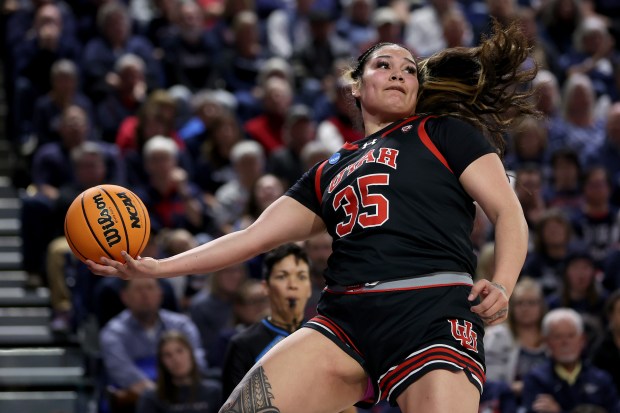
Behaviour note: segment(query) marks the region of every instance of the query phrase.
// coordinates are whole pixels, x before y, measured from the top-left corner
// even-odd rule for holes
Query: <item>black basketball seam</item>
[[[107,190],[101,186],[97,187],[102,190],[110,199],[116,209],[125,234],[126,251],[129,255],[130,251],[129,238],[127,231],[127,230],[123,216],[115,201]]]
[[[144,245],[146,240],[147,240],[147,236],[150,236],[150,219],[151,218],[147,219],[147,213],[149,212],[145,212],[145,207],[143,203],[140,198],[131,191],[127,191],[135,198],[134,200],[140,207],[142,211],[144,219],[145,225],[145,227],[143,233],[143,238],[138,249],[138,251],[142,251],[143,245]],[[149,228],[147,228],[147,222]]]
[[[74,251],[76,252],[86,260],[90,259],[87,257],[77,248],[76,243],[72,241],[70,236],[67,230],[67,219],[65,218],[64,228],[65,230],[65,235],[68,242],[73,248]]]
[[[92,227],[88,218],[87,219],[88,216],[85,210],[84,203],[84,196],[82,196],[81,201],[81,205],[84,217],[87,225],[93,237],[97,243],[101,248],[108,256],[110,259],[114,259],[114,258],[111,254],[102,244],[99,240],[94,231]]]

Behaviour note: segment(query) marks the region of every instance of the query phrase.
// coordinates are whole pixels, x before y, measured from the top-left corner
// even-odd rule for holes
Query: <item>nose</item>
[[[403,78],[402,74],[398,73],[393,73],[391,77],[391,80],[401,80],[402,82]]]

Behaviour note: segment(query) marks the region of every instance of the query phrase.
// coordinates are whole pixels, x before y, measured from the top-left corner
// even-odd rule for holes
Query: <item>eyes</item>
[[[390,69],[390,62],[389,62],[385,60],[378,60],[376,64],[376,67],[382,69]],[[407,65],[404,69],[405,72],[412,75],[416,75],[417,71],[416,67],[413,65]]]

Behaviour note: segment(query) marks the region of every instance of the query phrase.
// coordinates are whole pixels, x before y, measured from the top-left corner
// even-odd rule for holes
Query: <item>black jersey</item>
[[[228,346],[223,366],[222,378],[223,384],[224,399],[226,399],[245,375],[254,365],[257,361],[261,358],[274,346],[290,334],[289,332],[273,324],[265,318],[259,322],[252,325],[232,338]]]
[[[314,166],[286,193],[321,217],[334,241],[325,276],[328,284],[351,285],[367,282],[428,274],[439,271],[474,272],[476,261],[470,239],[475,213],[473,201],[459,182],[459,176],[477,158],[496,151],[480,132],[468,123],[450,117],[414,116],[392,124],[381,130],[352,144],[346,144],[327,160]]]

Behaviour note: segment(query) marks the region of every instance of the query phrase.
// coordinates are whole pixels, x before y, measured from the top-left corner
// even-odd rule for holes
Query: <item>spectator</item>
[[[509,131],[509,140],[511,144],[511,148],[505,157],[505,164],[507,169],[516,170],[525,163],[534,164],[543,170],[549,157],[547,151],[547,131],[542,122],[532,117],[525,117],[514,123],[515,126]]]
[[[544,3],[541,12],[541,21],[545,36],[549,39],[551,44],[556,48],[558,54],[563,54],[571,51],[573,35],[582,21],[583,13],[580,0],[551,0]]]
[[[599,335],[603,332],[604,318],[604,306],[608,294],[598,283],[596,279],[597,269],[595,261],[589,253],[579,251],[570,254],[565,261],[562,286],[559,292],[549,297],[548,302],[549,308],[571,308],[580,313],[584,322],[588,346],[598,339]]]
[[[108,89],[108,76],[112,74],[118,57],[128,53],[134,54],[140,57],[145,63],[147,84],[149,89],[154,89],[162,85],[163,79],[160,63],[154,58],[153,47],[146,38],[132,33],[131,20],[124,3],[113,1],[105,4],[97,10],[97,24],[100,34],[86,43],[83,55],[83,66],[85,74],[85,83],[89,96],[95,101],[100,100],[105,94]]]
[[[393,7],[386,6],[377,8],[373,13],[371,22],[375,32],[373,38],[368,41],[367,43],[360,46],[356,54],[357,56],[369,48],[372,44],[386,42],[401,44],[403,43],[403,22],[399,18],[397,13]]]
[[[330,157],[333,153],[322,142],[318,141],[311,141],[306,145],[302,151],[301,155],[301,159],[303,168],[307,170],[316,164]]]
[[[299,49],[310,40],[310,29],[309,16],[314,0],[295,0],[290,6],[290,8],[284,8],[273,11],[266,19],[266,41],[269,49],[272,54],[284,59],[288,59],[293,56],[294,51]]]
[[[423,57],[427,57],[442,50],[447,46],[443,31],[443,26],[442,21],[443,17],[453,9],[460,6],[455,0],[431,0],[428,4],[411,12],[405,27],[404,39],[407,46],[416,52],[417,56]],[[463,34],[463,38],[460,46],[472,46],[473,35],[470,28],[467,28]]]
[[[613,378],[617,391],[620,392],[620,290],[617,290],[609,296],[605,306],[605,314],[608,321],[608,329],[603,338],[595,347],[592,352],[592,363],[597,367],[608,372]]]
[[[620,207],[620,101],[611,106],[607,115],[606,132],[606,139],[595,158],[606,170],[609,175],[612,187],[612,197],[611,201],[616,207]]]
[[[51,90],[46,94],[37,99],[34,105],[33,123],[38,147],[46,143],[60,141],[59,129],[60,121],[63,110],[69,106],[77,106],[83,109],[91,121],[94,120],[92,104],[88,98],[80,92],[79,83],[78,68],[72,60],[62,59],[57,61],[52,65],[50,74],[51,82]]]
[[[145,77],[145,65],[143,60],[138,56],[134,54],[126,54],[118,59],[114,67],[114,74],[110,76],[111,87],[99,104],[97,108],[98,121],[101,132],[102,139],[109,142],[114,142],[118,132],[119,126],[125,119],[135,115],[146,98],[147,88]]]
[[[257,142],[251,141],[243,141],[236,144],[231,151],[230,158],[236,174],[236,178],[228,182],[223,185],[216,191],[215,195],[218,205],[216,212],[220,226],[225,232],[229,232],[234,222],[238,220],[246,209],[250,197],[251,191],[259,177],[264,174],[266,161],[265,156],[261,147]]]
[[[303,101],[312,106],[312,102],[322,90],[322,83],[326,77],[331,76],[333,62],[343,59],[350,58],[351,45],[336,34],[334,24],[334,17],[329,12],[317,9],[309,12],[310,32],[311,36],[303,46],[295,50],[292,60],[296,78],[298,82],[300,97]]]
[[[300,328],[303,323],[306,304],[311,292],[308,259],[302,248],[294,244],[286,244],[273,250],[265,256],[263,282],[268,293],[271,312],[270,316],[255,324],[232,338],[226,356],[223,369],[223,378],[224,398],[227,398],[251,367],[275,345],[290,334]]]
[[[603,19],[597,16],[587,16],[580,24],[575,32],[573,48],[560,57],[559,64],[568,77],[576,73],[584,74],[591,79],[597,98],[606,95],[608,99],[616,93],[614,82],[613,64],[617,61],[618,53],[614,51],[613,40]]]
[[[166,256],[179,254],[199,245],[199,240],[187,230],[182,228],[174,228],[176,229],[165,230],[158,234],[158,243],[161,249],[161,253]],[[166,280],[171,284],[176,300],[179,304],[180,311],[185,312],[188,310],[192,297],[205,287],[207,276],[206,274],[193,274],[187,276],[171,278]]]
[[[620,212],[618,208],[612,205],[610,201],[611,193],[611,184],[607,170],[602,166],[591,167],[584,175],[583,184],[583,202],[571,220],[576,234],[590,253],[598,268],[601,268],[607,256],[620,242]]]
[[[195,157],[194,162],[194,175],[192,180],[205,192],[209,194],[215,194],[218,189],[235,178],[235,171],[231,161],[231,152],[235,145],[244,140],[243,133],[233,113],[220,108],[214,110],[219,112],[209,119],[208,129],[204,133],[204,138],[195,137],[200,140],[201,138],[202,142],[193,153]]]
[[[582,203],[581,179],[582,166],[578,155],[573,149],[560,149],[552,153],[550,162],[551,166],[551,174],[543,193],[546,205],[551,208],[555,207],[561,209],[571,217]]]
[[[213,87],[216,83],[218,75],[215,63],[218,59],[219,46],[215,34],[211,31],[207,31],[204,26],[202,9],[195,1],[186,1],[179,4],[177,29],[173,31],[161,42],[164,53],[163,62],[166,78],[166,83],[170,86],[180,84],[185,86],[193,92],[206,88]]]
[[[72,35],[63,30],[64,25],[63,16],[58,5],[53,3],[48,3],[37,8],[32,27],[27,33],[24,39],[20,39],[9,46],[14,49],[13,63],[14,89],[13,102],[9,106],[16,126],[14,138],[16,142],[23,142],[28,135],[33,132],[35,125],[32,124],[33,108],[32,102],[49,91],[51,87],[51,67],[57,60],[65,59],[76,61],[80,58],[81,47],[78,41]]]
[[[155,136],[147,141],[143,150],[144,167],[149,179],[147,184],[135,189],[136,194],[140,197],[149,211],[153,230],[157,232],[164,228],[183,228],[195,235],[202,234],[212,238],[219,233],[210,208],[205,202],[199,188],[188,179],[188,173],[178,165],[178,148],[175,142],[170,138],[162,136]]]
[[[259,21],[257,15],[252,11],[243,11],[234,17],[232,25],[233,33],[233,42],[232,47],[226,48],[221,59],[219,70],[226,89],[235,95],[249,91],[255,86],[260,69],[265,63],[270,56],[267,48],[262,45],[260,37]]]
[[[441,20],[443,38],[447,48],[456,47],[464,47],[471,46],[472,42],[472,32],[471,25],[466,16],[460,8],[452,7],[444,14]]]
[[[540,70],[532,82],[532,85],[535,93],[534,97],[537,103],[536,106],[543,116],[543,123],[547,132],[547,139],[550,134],[556,135],[559,134],[562,127],[560,105],[561,107],[561,96],[557,77],[552,72],[545,70]]]
[[[222,360],[217,359],[218,338],[221,332],[234,326],[233,313],[233,300],[236,293],[247,276],[245,265],[239,264],[217,271],[210,275],[210,281],[205,289],[194,296],[191,302],[189,311],[192,319],[199,329],[201,342],[206,351],[210,366],[221,366]]]
[[[359,55],[365,48],[364,48],[375,36],[375,29],[372,23],[372,14],[376,7],[375,0],[349,0],[346,4],[344,11],[337,19],[335,26],[335,30],[339,37],[346,40],[351,46],[350,54],[353,56]]]
[[[591,80],[585,75],[576,72],[568,78],[563,87],[562,100],[562,116],[558,124],[558,128],[550,133],[549,138],[550,151],[554,152],[559,149],[571,149],[577,153],[581,164],[585,165],[598,151],[603,144],[605,139],[604,120],[597,112],[597,99]]]
[[[52,204],[59,198],[59,187],[75,183],[75,172],[70,156],[72,150],[86,142],[90,129],[88,118],[84,110],[76,106],[69,106],[62,112],[59,130],[61,141],[47,143],[37,150],[33,159],[32,172],[34,195],[25,194],[22,198],[21,219],[21,227],[23,268],[32,275],[32,286],[37,286],[41,282],[40,275],[44,273],[44,258],[48,243],[54,238],[57,224],[49,220]],[[124,168],[115,147],[98,141],[97,145],[104,155],[106,163],[106,182],[123,185],[124,181],[123,175]]]
[[[532,277],[541,283],[545,297],[554,292],[558,291],[561,283],[561,276],[563,267],[566,260],[575,247],[572,241],[573,233],[570,222],[564,213],[560,210],[552,208],[544,212],[535,228],[534,241],[534,250],[527,254],[526,260],[521,273]]]
[[[546,210],[546,204],[543,195],[543,174],[539,165],[528,163],[518,167],[516,172],[515,191],[525,215],[526,220],[530,229],[534,229],[542,216]]]
[[[106,171],[105,157],[98,144],[93,142],[86,142],[71,150],[71,161],[75,175],[75,181],[59,187],[59,196],[52,204],[49,220],[55,223],[55,228],[52,234],[54,238],[48,246],[46,256],[46,271],[47,279],[50,290],[50,298],[53,312],[51,324],[52,330],[56,332],[68,332],[78,320],[74,320],[73,305],[73,298],[66,279],[67,267],[67,261],[72,253],[63,232],[63,224],[67,210],[76,197],[83,191],[91,187],[105,183]],[[36,234],[41,237],[41,233]]]
[[[157,377],[155,387],[148,389],[142,393],[139,400],[136,413],[163,413],[184,412],[217,413],[222,402],[221,385],[216,381],[202,379],[198,362],[194,355],[192,344],[183,333],[172,330],[164,333],[160,338],[157,349]]]
[[[244,129],[247,135],[252,139],[262,145],[268,156],[275,150],[283,146],[283,129],[286,116],[291,107],[293,100],[293,92],[290,85],[286,80],[275,77],[271,77],[265,81],[262,94],[263,113],[245,122]]]
[[[134,403],[145,390],[154,388],[157,375],[156,368],[157,346],[165,331],[174,330],[182,332],[191,344],[195,359],[201,371],[205,371],[205,357],[197,327],[190,318],[184,315],[161,309],[162,291],[157,280],[153,279],[126,280],[121,291],[121,298],[127,309],[109,321],[100,333],[100,346],[107,382],[118,389],[114,394],[117,398],[133,399]]]
[[[360,128],[354,104],[354,100],[351,91],[351,85],[347,83],[342,79],[338,79],[336,86],[331,93],[331,97],[334,107],[334,113],[318,125],[317,134],[317,139],[323,143],[331,152],[336,152],[346,143],[351,143],[360,139],[364,136]]]
[[[316,125],[313,120],[311,111],[306,105],[294,105],[290,110],[287,115],[283,130],[283,138],[284,146],[274,151],[269,158],[269,165],[268,170],[281,179],[286,187],[293,185],[302,175],[305,170],[302,168],[301,153],[305,145],[316,138]]]
[[[542,320],[547,310],[541,286],[533,279],[529,277],[522,277],[517,284],[511,298],[511,309],[507,323],[489,327],[485,331],[484,343],[487,368],[487,380],[494,382],[503,382],[509,385],[516,398],[520,401],[523,388],[523,379],[534,367],[543,363],[546,359],[546,353],[542,332]]]
[[[581,356],[585,346],[585,341],[583,321],[580,315],[572,309],[562,309],[551,310],[544,318],[542,331],[549,351],[548,360],[543,364],[535,368],[524,379],[523,402],[527,412],[552,412],[571,411],[581,405],[590,404],[602,407],[609,413],[619,412],[618,397],[613,380],[609,374],[581,360]]]

